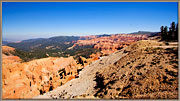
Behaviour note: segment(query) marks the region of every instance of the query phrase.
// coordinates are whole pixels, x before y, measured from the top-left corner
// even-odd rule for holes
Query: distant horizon
[[[171,22],[177,23],[178,19],[178,2],[2,2],[2,41],[10,40],[11,41],[20,41],[29,39],[42,38],[48,38],[56,36],[87,36],[92,35],[113,34],[127,34],[135,32],[142,31],[159,32],[161,26],[168,26],[169,28]]]
[[[39,38],[47,39],[53,37],[64,36],[68,36],[81,37],[77,35],[54,35],[56,36],[44,37],[40,37],[30,38],[19,40],[15,40],[8,38],[2,38],[2,41],[11,42],[17,42],[25,40],[36,39],[41,39]],[[103,34],[109,35],[122,34],[130,34],[136,32],[134,31],[135,32],[125,33],[116,33],[106,34],[108,33],[97,34],[95,35],[105,35]],[[152,31],[135,31],[138,32],[150,32]],[[83,36],[92,36],[96,34],[92,34],[93,35],[80,35]],[[158,32],[160,32],[159,30]],[[152,32],[152,33],[153,33],[154,32]]]

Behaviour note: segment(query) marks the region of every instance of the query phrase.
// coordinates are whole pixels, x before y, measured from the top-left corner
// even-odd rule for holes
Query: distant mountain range
[[[2,41],[5,46],[7,43],[11,43],[24,42],[32,42],[40,40],[43,41],[44,40],[55,39],[59,38],[57,39],[61,38],[61,39],[66,41],[66,39],[71,37],[74,38],[72,37],[76,38],[75,37],[78,39],[81,37],[79,36],[54,36],[56,37],[44,38],[38,38],[28,39],[20,41],[12,40],[14,39],[3,38],[3,41]],[[137,32],[127,33],[130,34],[150,34],[159,33],[157,32],[143,31],[139,31]],[[103,34],[99,35],[94,35],[98,37],[111,36],[111,34]],[[84,38],[81,38],[81,40],[84,40]]]
[[[150,36],[153,36],[158,34],[160,32],[156,32],[144,31],[137,31],[139,32],[128,33],[131,34],[146,34]]]
[[[72,41],[76,41],[79,40],[80,37],[70,36],[56,36],[58,37],[45,38],[41,38],[31,39],[20,41],[22,42],[15,43],[3,41],[3,44],[5,44],[12,47],[26,51],[29,51],[39,49],[44,49],[49,46],[59,47],[58,48],[58,49],[63,50],[72,45]],[[65,42],[69,42],[69,44],[65,44]]]
[[[87,57],[93,53],[95,53],[99,50],[93,48],[93,45],[85,46],[78,47],[72,50],[69,50],[68,48],[73,46],[75,41],[79,40],[80,38],[82,41],[81,37],[77,36],[55,36],[57,37],[45,38],[40,38],[24,40],[19,42],[11,42],[3,41],[3,45],[6,45],[12,47],[16,49],[18,54],[20,54],[19,58],[20,57],[25,61],[29,61],[33,59],[44,58],[49,56],[60,57],[64,57],[73,56],[76,58],[80,57],[78,56],[80,55],[84,57]]]
[[[2,41],[2,45],[6,45],[10,42],[5,41]]]
[[[97,37],[100,37],[111,36],[110,34],[104,34],[100,35],[97,35]]]
[[[23,40],[20,42],[31,42],[39,40],[45,40],[47,38],[34,38],[36,39],[31,39]]]
[[[36,49],[40,49],[38,48],[43,49],[47,47],[47,46],[51,46],[58,47],[58,49],[62,49],[62,50],[66,49],[66,48],[71,46],[73,43],[71,42],[79,40],[84,40],[84,38],[82,38],[79,36],[54,36],[56,37],[44,38],[39,38],[31,39],[23,40],[19,42],[11,42],[3,40],[2,43],[2,45],[6,45],[20,49],[25,51],[29,51],[33,49],[33,50]],[[142,31],[137,31],[139,32],[128,33],[131,34],[146,34],[150,36],[153,36],[158,34],[159,32]],[[97,35],[97,37],[112,36],[109,34],[103,34],[101,35]],[[65,44],[65,42],[69,42],[69,44]]]
[[[49,46],[51,46],[58,47],[58,48],[63,50],[67,48],[68,47],[70,47],[73,43],[71,42],[79,40],[85,40],[85,38],[81,38],[80,36],[54,36],[56,37],[44,38],[39,38],[31,39],[23,40],[19,42],[15,42],[3,41],[2,42],[3,45],[7,45],[12,47],[26,51],[28,51],[36,49],[43,49]],[[107,34],[103,34],[101,35],[97,35],[97,37],[98,37],[111,36]],[[66,42],[69,42],[67,45]]]

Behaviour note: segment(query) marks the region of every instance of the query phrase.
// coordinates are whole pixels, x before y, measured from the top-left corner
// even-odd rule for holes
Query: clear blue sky
[[[23,2],[25,3],[17,2],[2,2],[2,17],[3,39],[20,40],[34,38],[53,37],[51,36],[70,35],[78,36],[85,35],[110,34],[123,33],[127,33],[139,31],[160,31],[160,26],[165,25],[169,26],[172,21],[178,22],[178,3],[176,2],[116,2]]]

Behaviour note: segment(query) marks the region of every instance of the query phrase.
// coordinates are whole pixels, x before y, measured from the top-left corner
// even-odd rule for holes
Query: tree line
[[[169,41],[176,40],[177,42],[178,38],[178,22],[176,25],[175,22],[172,22],[169,28],[169,31],[167,26],[161,26],[160,31],[161,29],[161,40]]]

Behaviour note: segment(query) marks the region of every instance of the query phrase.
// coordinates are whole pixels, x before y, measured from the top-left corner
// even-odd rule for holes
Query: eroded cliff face
[[[72,79],[77,78],[78,76],[79,71],[81,71],[84,67],[88,65],[93,61],[92,59],[88,59],[81,57],[80,56],[79,61],[74,60],[73,57],[63,58],[57,58],[53,57],[38,59],[28,62],[22,62],[22,61],[19,57],[11,55],[15,50],[16,49],[7,46],[3,46],[2,49],[3,49],[2,66],[2,88],[3,93],[2,95],[3,99],[7,99],[26,98],[31,98],[38,95],[48,92],[64,84]]]
[[[86,40],[78,40],[77,43],[75,43],[72,47],[80,46],[93,45],[94,45],[95,50],[96,49],[100,49],[103,54],[104,55],[108,55],[113,53],[117,51],[118,50],[130,45],[131,44],[139,40],[145,40],[147,39],[147,35],[143,35],[127,34],[116,34],[118,35],[114,35],[102,37],[98,37],[88,38],[90,39],[86,38]]]
[[[39,95],[52,90],[57,87],[62,85],[68,81],[78,76],[78,72],[77,74],[78,69],[81,69],[82,66],[77,64],[75,60],[71,57],[67,58],[54,58],[50,57],[48,58],[40,59],[31,61],[26,63],[19,63],[21,62],[13,63],[7,63],[9,64],[3,63],[2,77],[3,76],[2,80],[3,82],[3,98],[31,98],[34,96]]]

